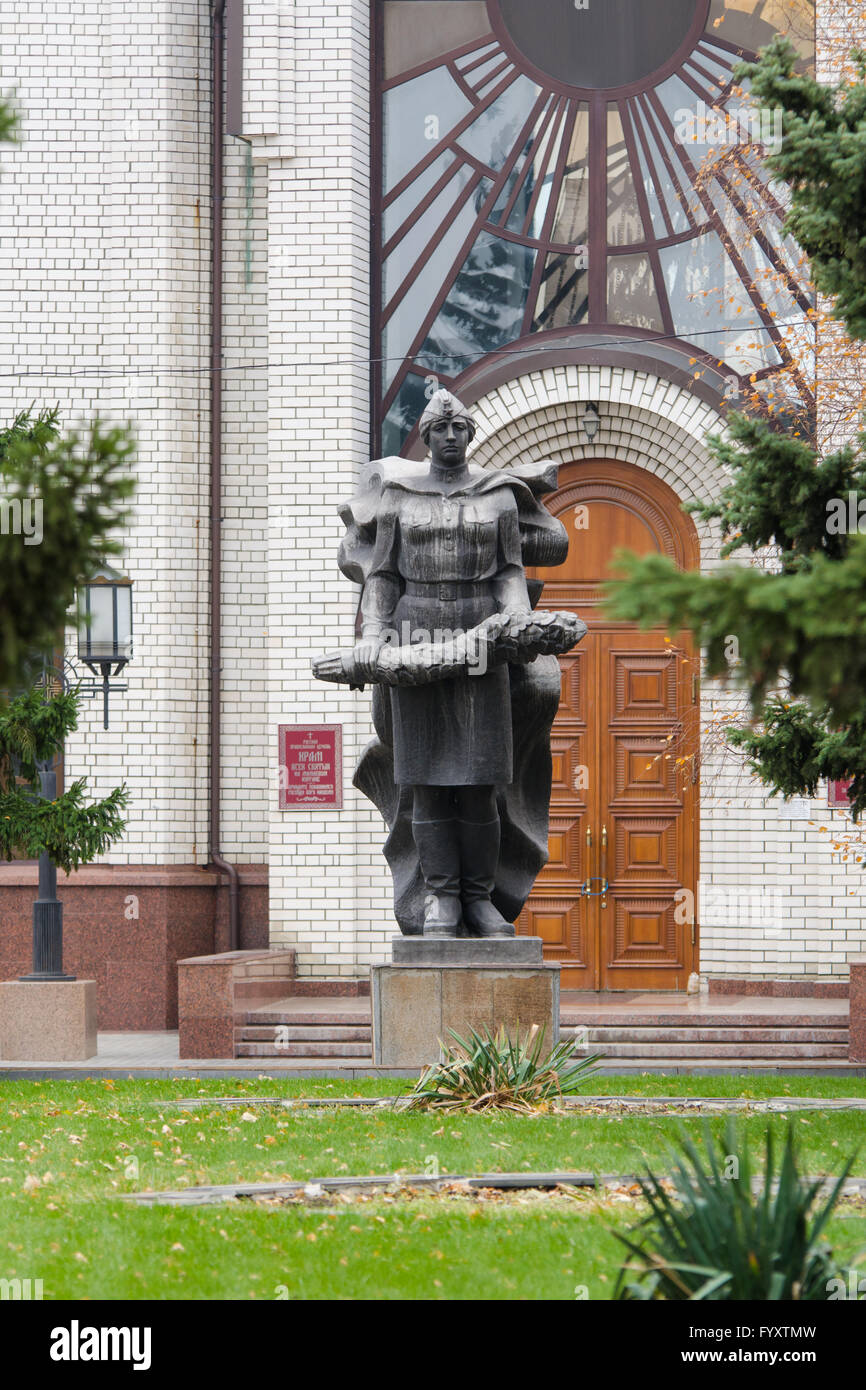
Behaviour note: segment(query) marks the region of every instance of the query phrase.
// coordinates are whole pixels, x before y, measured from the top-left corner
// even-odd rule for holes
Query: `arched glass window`
[[[781,236],[782,195],[762,166],[762,151],[778,137],[774,122],[760,117],[733,79],[734,66],[784,31],[808,65],[814,50],[814,12],[808,0],[385,0],[378,0],[374,49],[378,88],[374,167],[376,323],[375,417],[383,454],[400,452],[435,382],[460,392],[499,368],[500,378],[595,350],[599,361],[655,361],[669,377],[695,379],[719,397],[783,371],[807,410],[812,404],[807,373],[790,351],[790,329],[804,324],[812,303],[795,248]]]

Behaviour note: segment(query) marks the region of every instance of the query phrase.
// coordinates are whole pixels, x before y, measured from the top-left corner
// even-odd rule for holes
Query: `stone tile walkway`
[[[817,1021],[826,1016],[836,1016],[848,1013],[848,1000],[804,997],[775,997],[724,995],[688,995],[684,993],[624,993],[607,994],[585,991],[564,990],[561,994],[562,1013],[584,1009],[600,1015],[637,1014],[711,1018],[715,1016],[738,1014],[761,1015],[786,1019],[804,1016]]]

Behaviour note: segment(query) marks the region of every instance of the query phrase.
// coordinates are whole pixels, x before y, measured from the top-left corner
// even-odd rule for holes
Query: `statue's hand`
[[[374,673],[379,654],[384,643],[384,639],[380,637],[363,638],[356,642],[353,649],[353,654],[356,676],[360,679],[370,679]]]
[[[533,620],[532,610],[516,605],[512,605],[500,611],[501,628],[500,649],[506,653],[509,663],[518,664],[526,664],[535,658],[523,647],[519,635],[527,624]]]

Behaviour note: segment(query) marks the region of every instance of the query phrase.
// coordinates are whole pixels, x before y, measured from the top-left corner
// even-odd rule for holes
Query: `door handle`
[[[582,889],[582,896],[595,897],[600,896],[602,900],[601,907],[607,907],[607,901],[608,881],[606,875],[607,847],[607,827],[603,824],[601,838],[602,857],[601,862],[602,875],[596,876],[592,873],[593,865],[593,857],[592,852],[593,844],[592,829],[588,826],[586,830],[587,864],[586,862],[587,874]],[[591,884],[598,880],[602,886],[598,891],[593,891]]]

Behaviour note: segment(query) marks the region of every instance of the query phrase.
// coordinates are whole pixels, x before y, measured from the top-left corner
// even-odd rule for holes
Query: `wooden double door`
[[[619,549],[667,554],[685,569],[698,565],[697,535],[672,490],[646,471],[618,461],[591,460],[561,469],[559,490],[544,502],[569,530],[569,555],[563,566],[529,573],[545,582],[540,607],[576,611],[590,627],[581,645],[561,659],[562,693],[552,735],[553,772],[548,861],[518,922],[519,933],[542,936],[546,958],[561,963],[563,988],[605,990],[683,990],[697,963],[697,860],[699,748],[698,659],[690,634],[647,631],[603,617],[601,587],[610,577],[614,553]]]

